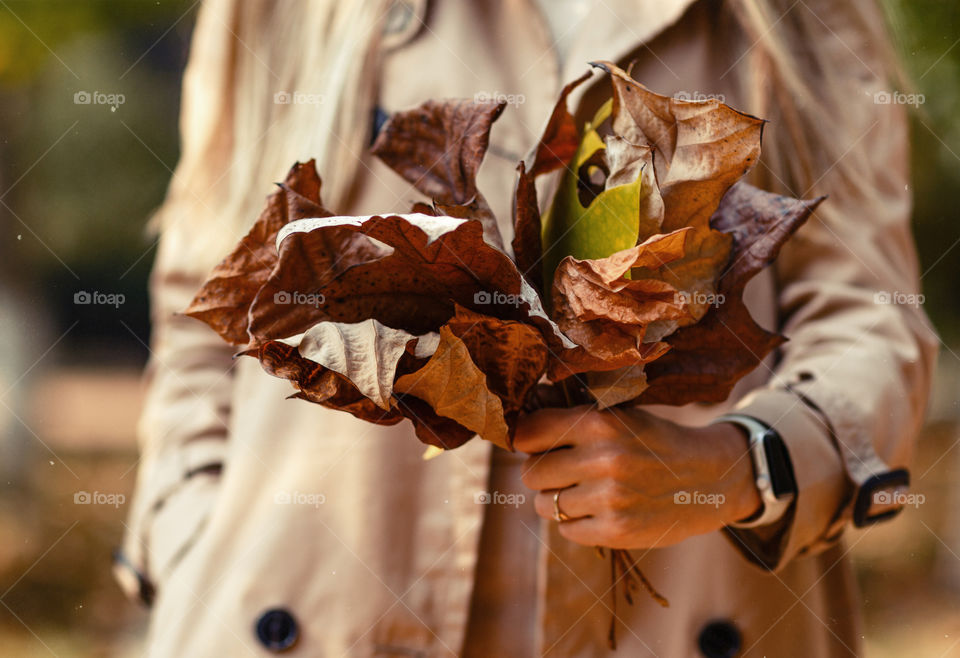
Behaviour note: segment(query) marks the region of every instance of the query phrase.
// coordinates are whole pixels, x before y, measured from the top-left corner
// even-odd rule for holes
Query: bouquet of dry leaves
[[[410,214],[363,217],[336,216],[321,203],[320,180],[312,162],[295,165],[248,234],[210,276],[186,312],[259,361],[268,373],[292,381],[296,397],[384,425],[410,419],[420,440],[441,449],[454,449],[477,435],[509,450],[517,416],[540,406],[664,404],[723,401],[737,381],[785,339],[758,326],[745,307],[741,296],[748,280],[769,263],[822,199],[806,201],[770,194],[739,181],[759,159],[763,122],[714,100],[691,102],[654,94],[611,63],[597,63],[612,79],[612,98],[581,128],[567,109],[566,98],[590,73],[564,87],[531,159],[519,163],[514,203],[512,258],[505,253],[494,215],[475,183],[493,123],[505,108],[503,102],[433,101],[393,116],[375,141],[374,153],[433,202],[415,204]],[[535,179],[560,169],[560,180],[553,201],[541,217]],[[613,569],[628,577],[627,590],[644,581],[625,551],[613,551]]]

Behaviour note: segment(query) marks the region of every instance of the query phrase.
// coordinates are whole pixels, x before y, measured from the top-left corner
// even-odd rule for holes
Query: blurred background
[[[154,254],[154,238],[144,229],[151,212],[159,205],[177,158],[178,90],[198,0],[0,0],[0,488],[0,656],[137,656],[147,614],[123,598],[110,575],[111,551],[120,541],[138,462],[134,434],[142,392],[138,376],[148,354],[149,329],[146,282]],[[960,243],[960,223],[952,193],[960,189],[960,3],[937,0],[884,0],[905,66],[922,101],[912,113],[914,216],[927,311],[943,338],[934,397],[913,470],[914,490],[924,501],[892,522],[847,536],[863,593],[868,656],[960,656],[960,486],[950,486],[960,469]]]

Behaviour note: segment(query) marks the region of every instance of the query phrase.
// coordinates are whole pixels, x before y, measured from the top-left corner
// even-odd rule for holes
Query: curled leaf
[[[455,316],[449,320],[446,326],[463,342],[476,365],[486,375],[488,387],[501,399],[506,414],[522,409],[532,388],[544,374],[548,360],[548,351],[545,342],[540,333],[532,325],[482,314],[457,306]]]
[[[440,416],[453,420],[461,426],[506,449],[510,449],[509,431],[505,420],[502,402],[488,387],[486,377],[472,360],[465,344],[448,326],[440,329],[440,340],[436,351],[424,367],[415,372],[399,377],[394,386],[396,392],[409,394],[426,402]]]
[[[226,341],[234,345],[244,345],[247,341],[247,311],[257,292],[269,276],[277,261],[274,241],[279,230],[290,221],[304,217],[321,217],[331,215],[322,205],[320,198],[321,181],[316,171],[314,159],[304,163],[297,163],[292,167],[285,180],[268,199],[265,207],[251,229],[232,251],[213,270],[184,313],[207,323]]]
[[[361,393],[383,409],[390,409],[393,383],[400,358],[407,352],[408,345],[420,342],[417,337],[403,330],[387,327],[372,319],[356,323],[322,322],[309,329],[296,341],[299,353],[305,358],[341,375],[353,383]]]
[[[717,284],[721,302],[698,323],[681,329],[666,339],[672,348],[664,357],[647,367],[649,386],[639,398],[640,403],[682,405],[691,402],[719,402],[725,400],[738,380],[754,368],[785,339],[760,327],[751,317],[742,299],[743,291],[748,281],[764,267],[774,260],[783,244],[808,218],[824,197],[808,200],[795,199],[762,191],[745,183],[737,183],[727,194],[711,220],[712,225],[732,236],[733,246],[730,262]]]
[[[501,249],[503,244],[494,215],[476,185],[476,176],[489,144],[490,129],[505,107],[506,102],[481,102],[466,100],[429,101],[411,110],[394,114],[383,127],[372,148],[372,152],[437,205],[443,214],[481,221],[487,242]]]
[[[653,342],[646,339],[646,328],[654,322],[679,318],[684,309],[684,300],[671,285],[652,277],[636,280],[626,278],[632,269],[640,267],[653,271],[663,270],[672,262],[683,256],[685,241],[692,229],[684,229],[672,233],[654,235],[642,244],[623,250],[603,259],[579,260],[569,257],[562,262],[554,279],[553,302],[555,319],[563,332],[593,355],[612,361],[615,352],[632,355],[639,364],[651,355],[641,356],[642,342]],[[624,364],[616,360],[617,368]],[[592,368],[599,371],[610,368]]]
[[[564,86],[549,118],[543,133],[533,152],[532,164],[528,170],[524,161],[517,166],[519,174],[513,203],[514,238],[512,244],[517,266],[524,275],[529,278],[538,293],[544,293],[543,273],[544,267],[541,263],[543,252],[541,237],[542,227],[535,182],[537,177],[567,166],[577,153],[580,141],[579,132],[574,118],[567,108],[566,100],[571,92],[592,76],[588,70],[579,78]]]
[[[300,355],[297,346],[279,341],[268,341],[256,348],[256,354],[264,370],[271,375],[290,380],[298,391],[292,397],[320,404],[329,408],[345,411],[360,419],[378,424],[392,425],[402,421],[403,415],[396,409],[384,410],[360,391],[348,378]]]
[[[610,73],[613,87],[612,131],[630,143],[652,145],[655,155],[654,162],[657,181],[664,208],[662,230],[671,231],[683,227],[693,227],[684,259],[671,265],[665,278],[676,288],[689,294],[689,324],[698,320],[707,312],[715,292],[715,281],[729,258],[730,238],[721,231],[710,227],[709,219],[728,189],[751,169],[759,158],[764,121],[736,110],[715,99],[700,102],[682,100],[653,93],[609,61],[593,64]]]

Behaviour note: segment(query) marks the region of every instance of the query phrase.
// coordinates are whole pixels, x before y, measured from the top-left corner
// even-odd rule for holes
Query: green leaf
[[[545,289],[550,289],[554,271],[565,256],[572,256],[578,259],[597,259],[634,246],[637,242],[640,226],[641,175],[631,182],[603,190],[585,207],[581,202],[579,192],[582,181],[588,180],[593,169],[603,164],[602,158],[606,147],[596,128],[606,120],[611,110],[611,102],[603,104],[592,121],[585,125],[580,144],[557,191],[553,202],[543,219],[542,239]]]

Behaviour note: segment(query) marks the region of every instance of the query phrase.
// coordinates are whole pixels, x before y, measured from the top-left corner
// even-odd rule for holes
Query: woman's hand
[[[694,535],[706,533],[750,516],[760,505],[744,434],[728,422],[699,428],[682,426],[640,410],[598,410],[585,405],[567,409],[545,409],[530,414],[520,420],[514,443],[516,449],[531,454],[524,466],[523,483],[538,492],[534,503],[539,516],[554,519],[554,493],[560,488],[559,508],[570,519],[559,524],[559,532],[568,539],[586,545],[629,549],[667,546]]]

